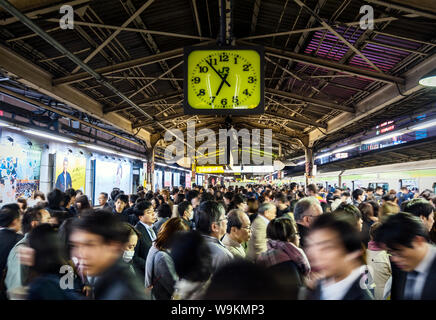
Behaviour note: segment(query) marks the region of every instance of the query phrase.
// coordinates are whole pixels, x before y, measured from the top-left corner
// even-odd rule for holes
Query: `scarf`
[[[289,242],[280,241],[276,240],[268,240],[267,245],[268,250],[259,256],[258,261],[268,267],[287,261],[291,261],[295,263],[299,271],[303,275],[307,275],[310,271],[310,266],[307,258],[303,250],[297,247],[293,244]]]
[[[381,249],[375,241],[369,241],[368,244],[368,250],[375,251],[383,251],[383,249]]]

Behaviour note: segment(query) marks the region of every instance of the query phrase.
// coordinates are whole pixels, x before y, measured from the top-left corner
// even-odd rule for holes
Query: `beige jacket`
[[[258,215],[253,221],[251,225],[251,237],[249,241],[248,240],[248,245],[246,255],[247,259],[251,260],[251,261],[255,262],[260,254],[261,253],[267,251],[267,239],[266,235],[267,223],[262,215]]]
[[[383,251],[366,250],[367,257],[366,258],[368,267],[375,284],[374,294],[375,300],[383,300],[384,290],[386,283],[390,277],[392,273],[389,257],[386,251],[382,250]]]
[[[229,234],[226,234],[223,239],[222,242],[226,247],[233,255],[236,259],[237,257],[241,258],[245,258],[246,256],[245,250],[244,249],[242,245],[238,242],[230,238]]]

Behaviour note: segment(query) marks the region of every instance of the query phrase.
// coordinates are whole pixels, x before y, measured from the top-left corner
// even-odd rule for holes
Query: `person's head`
[[[429,246],[428,241],[429,237],[427,227],[422,223],[421,219],[409,213],[400,212],[396,214],[389,216],[385,220],[375,233],[375,241],[378,243],[391,254],[392,261],[402,270],[408,272],[413,271],[420,263],[424,258],[427,252]]]
[[[290,185],[290,191],[294,193],[298,190],[298,184],[294,182],[293,181]]]
[[[34,200],[45,201],[46,199],[45,194],[42,192],[38,190],[34,192],[33,197]]]
[[[276,206],[272,203],[268,202],[265,202],[261,204],[257,212],[266,218],[271,221],[272,219],[276,218],[277,210]]]
[[[81,195],[76,198],[75,205],[79,213],[83,211],[91,208],[91,206],[88,197],[85,195]]]
[[[348,276],[351,271],[361,265],[362,261],[362,247],[361,243],[360,232],[348,221],[332,214],[323,214],[314,221],[306,238],[306,243],[305,248],[313,271],[319,272],[325,277],[340,280]]]
[[[175,270],[180,279],[184,279],[193,282],[204,282],[208,280],[212,272],[212,256],[209,248],[201,234],[197,231],[190,231],[186,232],[182,232],[175,234],[170,253],[174,263]]]
[[[17,205],[18,203],[21,212],[25,212],[25,210],[26,210],[28,206],[27,204],[27,200],[24,198],[18,198],[17,201]]]
[[[272,220],[271,220],[267,227],[267,238],[273,240],[287,242],[291,242],[298,246],[299,246],[299,238],[296,226],[292,220],[288,218],[277,218]]]
[[[104,206],[107,203],[108,199],[108,194],[104,192],[101,192],[98,197],[98,202],[100,206]]]
[[[133,258],[135,250],[136,245],[137,245],[140,234],[138,230],[127,222],[124,222],[123,225],[128,231],[129,233],[129,238],[127,243],[125,243],[123,250],[124,250],[123,254],[123,258],[124,262],[129,263]]]
[[[362,215],[358,208],[355,206],[351,204],[341,203],[338,207],[332,214],[338,216],[336,217],[348,219],[353,226],[355,226],[358,231],[362,231]]]
[[[158,250],[165,250],[171,247],[174,236],[177,232],[187,231],[190,229],[185,222],[181,218],[175,217],[177,218],[172,218],[165,222],[161,227],[158,233],[156,238],[155,245]]]
[[[63,171],[66,172],[67,172],[68,166],[68,159],[66,156],[63,161]]]
[[[201,196],[200,203],[201,204],[203,202],[207,201],[211,201],[215,200],[215,198],[211,193],[207,192],[203,192]]]
[[[193,219],[193,208],[191,203],[187,201],[183,201],[183,202],[179,204],[177,208],[179,217],[184,219],[188,221]]]
[[[427,200],[427,201],[431,201],[432,195],[432,191],[428,189],[427,189],[422,192],[421,193],[419,196],[421,198],[423,198]]]
[[[65,191],[65,194],[69,195],[70,199],[71,202],[74,203],[76,198],[76,190],[72,189],[74,188],[70,188]],[[67,205],[67,203],[64,204]]]
[[[362,216],[363,221],[370,221],[375,218],[373,206],[369,203],[365,202],[363,202],[359,204],[358,208]]]
[[[130,194],[129,197],[129,205],[130,207],[135,205],[136,201],[139,197],[137,194]]]
[[[35,206],[36,207],[31,207],[26,210],[22,217],[22,222],[21,220],[22,225],[21,229],[23,233],[24,234],[25,234],[29,232],[37,226],[41,224],[43,219],[41,209]],[[45,221],[45,223],[47,222],[49,221]]]
[[[191,202],[192,205],[194,209],[199,205],[199,192],[195,190],[190,190],[187,194],[186,196],[186,200],[190,202]]]
[[[201,203],[198,209],[198,213],[197,217],[198,221],[196,221],[197,230],[198,230],[204,234],[220,239],[226,233],[227,225],[227,219],[225,215],[225,210],[223,206],[219,203],[215,201],[206,201]]]
[[[275,204],[278,208],[285,207],[287,202],[287,198],[285,194],[281,192],[275,195],[274,200]]]
[[[254,214],[258,212],[259,205],[259,201],[253,198],[251,198],[247,200],[247,206],[248,208],[247,213],[250,214]]]
[[[70,243],[72,247],[71,255],[77,258],[81,264],[86,275],[91,276],[98,276],[114,264],[121,256],[127,243],[129,242],[130,232],[116,216],[110,212],[100,210],[77,219],[73,222],[72,231],[70,238]]]
[[[401,211],[400,210],[399,206],[394,202],[392,201],[384,201],[379,210],[378,215],[381,222],[382,222],[389,216],[395,214],[396,214]]]
[[[428,201],[424,199],[420,198],[415,199],[411,200],[406,204],[404,211],[412,214],[417,217],[421,219],[428,231],[431,231],[434,223],[434,208],[432,204]]]
[[[374,193],[374,188],[370,187],[366,189],[366,192],[368,196],[372,196]]]
[[[238,209],[244,211],[242,212],[247,212],[248,209],[245,197],[241,194],[235,194],[230,205],[232,208],[233,209]]]
[[[307,187],[307,192],[308,196],[316,196],[318,192],[317,187],[315,184],[309,184]]]
[[[271,189],[266,189],[264,193],[263,194],[264,202],[271,202],[273,197],[273,194]]]
[[[364,201],[364,191],[361,189],[355,189],[352,194],[354,200],[360,202]]]
[[[301,199],[295,204],[293,213],[296,222],[304,226],[309,227],[323,212],[322,208],[318,199],[314,197],[306,197]]]
[[[7,204],[3,206],[0,210],[0,228],[8,228],[13,230],[17,232],[20,231],[21,227],[20,209],[17,203],[12,203],[11,204]]]
[[[251,236],[251,225],[250,220],[248,216],[244,211],[237,209],[233,209],[228,213],[227,218],[227,234],[235,241],[239,243],[247,242]]]
[[[30,230],[28,237],[28,246],[34,250],[33,264],[30,269],[38,274],[54,274],[59,275],[60,268],[64,263],[62,252],[62,245],[57,233],[57,231],[51,224],[41,224]]]
[[[115,207],[115,211],[118,213],[122,213],[124,210],[128,205],[128,196],[124,194],[118,194],[116,198],[115,199],[115,204],[114,202]]]
[[[233,198],[234,193],[229,191],[230,192],[226,192],[224,195],[224,201],[225,205],[227,205],[228,206]]]
[[[367,201],[367,203],[368,203],[372,206],[374,215],[374,217],[379,217],[379,211],[380,207],[379,205],[376,201],[372,200],[371,201]]]
[[[381,186],[377,186],[375,190],[375,193],[380,196],[382,196],[384,193],[384,191],[382,187]]]
[[[110,195],[111,195],[111,200],[114,201],[115,201],[116,197],[120,194],[120,189],[118,188],[113,188],[113,189]]]
[[[155,222],[157,218],[153,207],[151,202],[147,201],[143,200],[145,201],[141,201],[135,205],[135,214],[141,222],[150,226]]]
[[[377,229],[383,224],[379,222],[376,222],[372,224],[369,231],[370,240],[373,241],[375,240],[375,236]]]
[[[52,209],[60,209],[61,206],[64,200],[63,192],[62,191],[58,189],[55,189],[48,193],[47,197],[48,203],[48,207]]]
[[[81,189],[77,189],[79,190],[76,190],[76,198],[82,195],[83,195],[83,191]]]

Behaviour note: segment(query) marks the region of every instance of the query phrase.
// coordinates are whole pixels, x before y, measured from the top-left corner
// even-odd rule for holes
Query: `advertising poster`
[[[172,181],[171,182],[172,178],[171,180],[172,176],[172,173],[170,172],[165,172],[164,179],[164,187],[169,187],[170,189],[171,185]]]
[[[185,178],[185,188],[191,188],[191,173],[186,173]]]
[[[40,170],[41,158],[41,151],[38,149],[32,148],[27,145],[23,145],[14,143],[12,144],[3,137],[0,140],[0,204],[15,202],[19,197],[30,198],[33,192],[39,189]]]
[[[176,187],[180,186],[180,173],[174,173],[174,177],[173,186]]]
[[[132,168],[130,163],[126,162],[119,162],[104,161],[97,159],[95,162],[95,174],[94,199],[95,205],[98,205],[98,194],[102,192],[110,193],[113,188],[118,188],[126,194],[131,194],[131,180],[132,176],[131,172]]]
[[[77,190],[79,189],[85,192],[86,168],[86,158],[73,155],[70,153],[57,153],[56,156],[55,183],[55,188],[60,189],[62,192],[70,188]]]
[[[155,170],[154,173],[154,191],[161,190],[162,190],[162,178],[163,172],[160,170]]]

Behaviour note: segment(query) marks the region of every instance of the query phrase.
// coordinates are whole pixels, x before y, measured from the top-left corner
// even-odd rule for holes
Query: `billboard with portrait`
[[[113,188],[118,188],[126,194],[130,194],[131,192],[132,168],[130,163],[126,162],[105,161],[97,159],[95,162],[95,178],[94,195],[94,199],[95,205],[98,205],[98,194],[102,192],[110,193]]]
[[[77,190],[79,189],[85,192],[86,170],[86,158],[73,155],[70,153],[56,153],[55,180],[55,188],[60,189],[62,192],[70,188]]]
[[[33,192],[39,189],[40,177],[41,154],[41,150],[34,147],[17,143],[11,143],[8,141],[4,141],[5,137],[0,138],[0,204],[3,204],[16,201],[19,197],[30,198]]]

